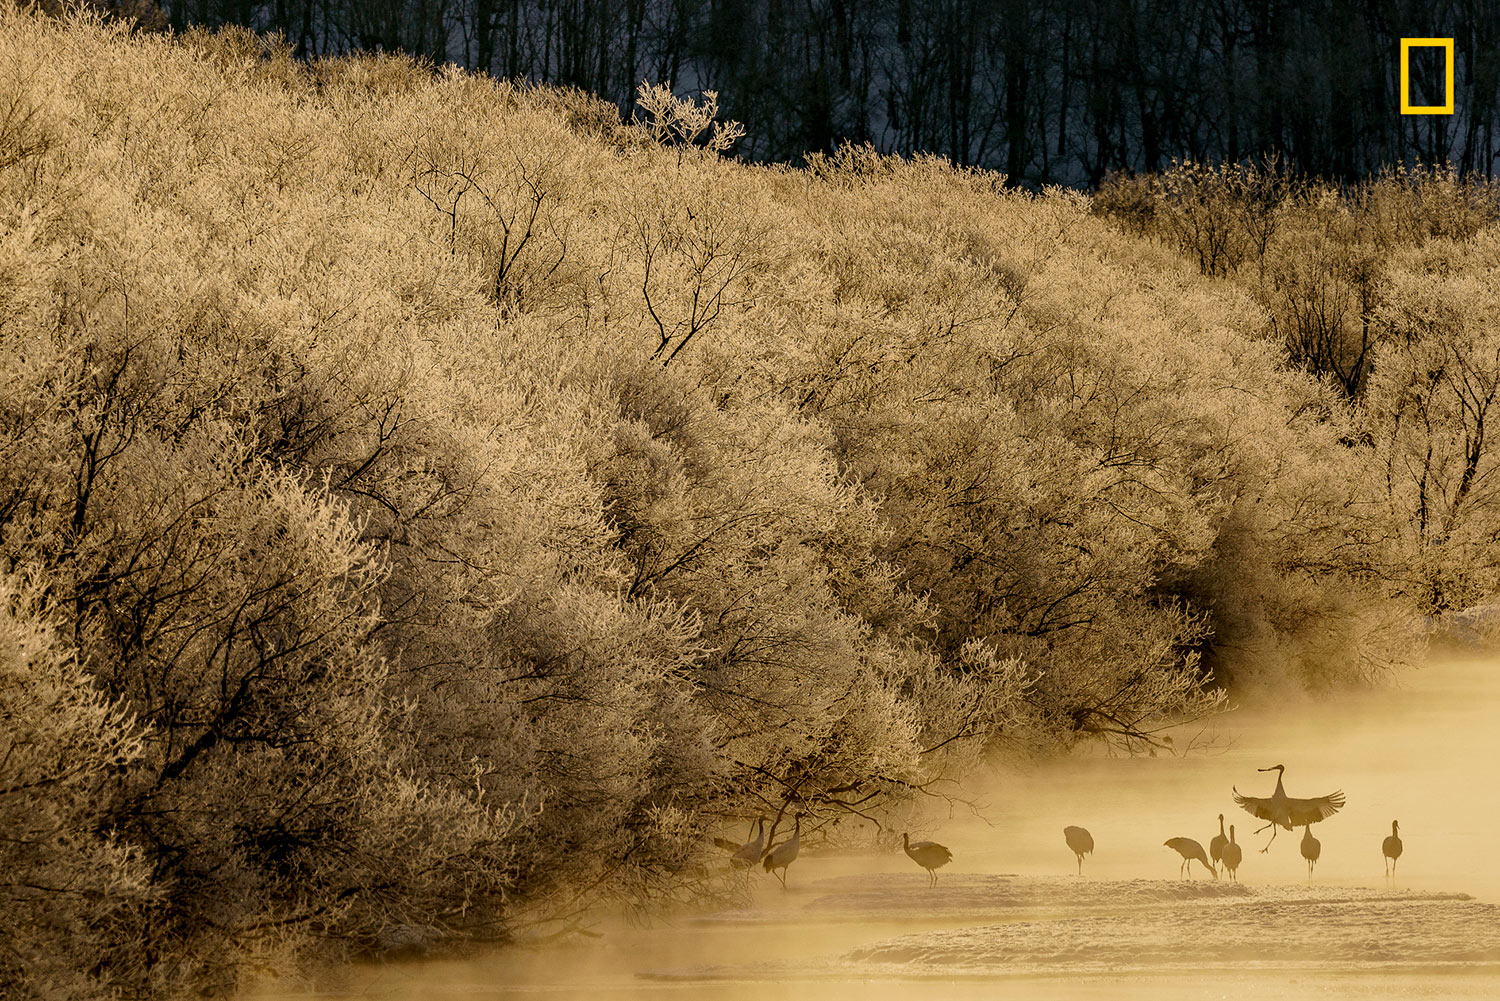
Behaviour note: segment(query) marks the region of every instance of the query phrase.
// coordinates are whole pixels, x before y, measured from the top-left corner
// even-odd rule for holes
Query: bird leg
[[[1266,846],[1261,849],[1261,853],[1267,853],[1270,846],[1274,841],[1278,832],[1276,828],[1276,824],[1273,822],[1269,825],[1273,831],[1272,838],[1268,841]],[[1257,834],[1266,829],[1263,827],[1255,832]]]

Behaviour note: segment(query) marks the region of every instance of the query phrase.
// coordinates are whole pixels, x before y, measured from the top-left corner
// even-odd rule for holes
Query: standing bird
[[[1063,831],[1068,848],[1074,852],[1077,857],[1078,865],[1078,873],[1081,877],[1081,865],[1085,854],[1091,853],[1094,849],[1094,842],[1090,834],[1086,829],[1076,826],[1066,826]]]
[[[1389,860],[1387,875],[1393,877],[1395,873],[1396,863],[1403,851],[1403,844],[1398,835],[1398,821],[1392,820],[1392,834],[1384,839],[1382,849],[1384,858]]]
[[[731,859],[733,865],[745,867],[752,866],[762,858],[765,840],[764,833],[765,817],[757,817],[754,835],[752,839],[738,847]]]
[[[1219,832],[1211,841],[1209,847],[1209,855],[1212,862],[1216,864],[1221,862],[1223,849],[1228,843],[1228,839],[1225,835],[1224,828],[1224,815],[1218,814]]]
[[[1290,831],[1295,827],[1322,821],[1336,813],[1345,803],[1344,793],[1339,791],[1320,797],[1306,799],[1288,797],[1282,783],[1285,765],[1277,765],[1257,771],[1278,771],[1276,789],[1269,798],[1243,796],[1233,789],[1233,797],[1236,803],[1258,818],[1269,822],[1254,833],[1259,833],[1269,827],[1273,829],[1273,837],[1261,851],[1267,852],[1277,833],[1277,825]]]
[[[1320,841],[1311,835],[1310,824],[1306,824],[1304,836],[1300,844],[1300,850],[1302,855],[1307,861],[1309,881],[1311,880],[1315,863],[1320,858]]]
[[[786,871],[788,866],[797,859],[800,849],[800,814],[796,814],[794,820],[794,833],[792,837],[771,849],[764,857],[763,864],[765,871],[775,874],[775,870],[780,869],[781,873],[778,877],[784,889],[786,888]]]
[[[936,885],[936,869],[948,863],[952,858],[952,853],[948,848],[935,842],[925,841],[914,843],[909,843],[909,834],[903,832],[903,849],[908,856],[920,866],[927,870],[930,878],[930,885]]]
[[[1177,851],[1184,859],[1179,874],[1185,878],[1191,878],[1190,867],[1191,861],[1196,860],[1209,870],[1214,879],[1218,879],[1218,874],[1210,864],[1207,856],[1201,844],[1191,838],[1175,837],[1165,841],[1164,845]]]
[[[1235,826],[1229,825],[1229,841],[1224,847],[1221,855],[1225,870],[1237,881],[1237,869],[1242,860],[1242,849],[1235,841]]]

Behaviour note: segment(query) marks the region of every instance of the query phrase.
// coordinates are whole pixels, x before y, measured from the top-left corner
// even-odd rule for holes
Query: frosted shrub
[[[1420,245],[1430,239],[1467,240],[1500,218],[1500,195],[1491,179],[1477,176],[1460,177],[1452,164],[1418,166],[1400,165],[1384,169],[1379,175],[1360,184],[1353,195],[1353,203],[1362,221],[1385,247],[1402,244]]]
[[[640,125],[656,142],[665,145],[702,145],[704,149],[717,153],[727,152],[746,133],[743,125],[734,121],[718,122],[718,93],[712,90],[704,90],[702,104],[674,96],[669,82],[654,84],[644,80],[637,91],[637,104],[642,114]]]
[[[1091,208],[1136,234],[1160,236],[1194,258],[1202,274],[1223,276],[1237,271],[1247,258],[1263,261],[1283,215],[1283,206],[1298,196],[1302,186],[1293,180],[1280,160],[1270,156],[1260,163],[1207,165],[1188,160],[1174,162],[1171,168],[1158,175],[1136,176],[1110,174],[1094,197]]]
[[[147,913],[161,894],[152,884],[149,862],[110,828],[108,807],[120,788],[122,774],[143,756],[142,726],[118,703],[96,690],[56,629],[40,588],[9,572],[0,576],[0,790],[0,884],[8,904],[0,913],[0,931],[7,946],[0,956],[0,981],[16,999],[93,998],[130,985],[131,947],[144,931]]]
[[[1284,344],[1289,361],[1315,375],[1331,379],[1349,398],[1362,394],[1376,355],[1382,329],[1374,320],[1384,294],[1384,255],[1366,242],[1347,243],[1316,232],[1301,231],[1277,240],[1257,286],[1258,297],[1267,309],[1271,334]]]
[[[1391,506],[1397,533],[1391,544],[1425,612],[1455,611],[1488,599],[1500,585],[1500,569],[1494,555],[1497,498],[1492,487],[1498,457],[1488,426],[1500,394],[1500,343],[1490,322],[1498,303],[1493,285],[1482,272],[1444,276],[1431,274],[1417,255],[1410,255],[1393,277],[1391,292],[1377,319],[1388,331],[1371,384],[1366,427],[1383,474],[1379,482],[1384,502]],[[1494,236],[1486,233],[1479,251],[1488,258],[1494,255]]]

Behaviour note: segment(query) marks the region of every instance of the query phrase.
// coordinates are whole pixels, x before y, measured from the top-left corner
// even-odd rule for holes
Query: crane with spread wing
[[[1319,822],[1330,817],[1345,805],[1345,797],[1341,790],[1316,798],[1294,798],[1287,795],[1283,786],[1284,765],[1278,764],[1258,771],[1278,771],[1276,788],[1270,797],[1243,796],[1233,789],[1234,801],[1252,815],[1269,823],[1253,832],[1258,834],[1268,827],[1273,828],[1273,836],[1261,852],[1266,853],[1277,835],[1276,826],[1291,831],[1296,827]]]

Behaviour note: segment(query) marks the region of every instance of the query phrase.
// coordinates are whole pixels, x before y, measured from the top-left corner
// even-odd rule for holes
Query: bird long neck
[[[1274,791],[1273,796],[1277,798],[1286,798],[1283,785],[1282,776],[1282,772],[1278,770],[1278,774],[1277,783]]]
[[[1220,827],[1220,837],[1224,836],[1225,832],[1224,823],[1224,818],[1222,814],[1218,816]]]

